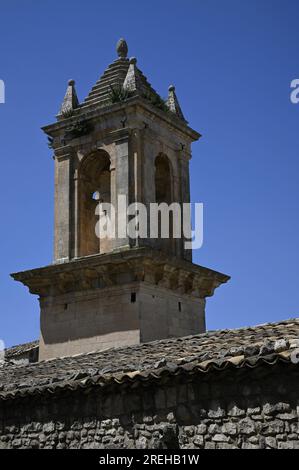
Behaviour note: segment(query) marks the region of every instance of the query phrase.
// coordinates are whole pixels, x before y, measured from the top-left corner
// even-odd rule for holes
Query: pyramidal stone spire
[[[114,103],[119,102],[119,97],[122,91],[128,92],[125,99],[138,96],[146,100],[154,106],[165,111],[165,105],[171,113],[187,123],[181,109],[176,95],[174,86],[169,87],[168,99],[164,100],[151,85],[147,78],[137,66],[137,59],[134,57],[128,59],[128,45],[124,38],[120,38],[116,45],[117,59],[112,62],[106,69],[101,77],[97,81],[85,99],[80,105],[81,110],[85,110],[88,107],[100,106],[101,107],[109,106]],[[69,107],[67,104],[63,107]]]
[[[185,121],[186,121],[183,114],[177,97],[175,91],[175,87],[174,85],[170,85],[168,90],[169,90],[168,94],[168,98],[166,102],[166,104],[169,110],[176,115]]]
[[[114,62],[109,65],[100,78],[95,84],[85,100],[81,105],[83,109],[88,106],[106,106],[111,105],[111,90],[116,90],[123,89],[130,92],[135,95],[144,96],[143,95],[157,97],[158,95],[141,71],[136,65],[137,61],[134,57],[129,60],[127,57],[128,51],[128,46],[125,40],[122,38],[117,42],[116,49],[118,57]]]
[[[141,92],[145,92],[145,87],[142,81],[142,77],[140,72],[136,65],[137,61],[136,57],[132,57],[129,63],[130,63],[128,71],[125,79],[123,84],[123,88],[128,91],[133,92],[139,91]]]
[[[75,86],[75,81],[73,80],[69,80],[67,89],[59,114],[63,114],[74,109],[76,109],[79,105],[79,101],[76,93]]]

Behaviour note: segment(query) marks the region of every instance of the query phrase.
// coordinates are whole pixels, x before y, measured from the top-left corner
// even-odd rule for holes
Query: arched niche
[[[86,256],[110,251],[111,247],[111,239],[99,239],[96,234],[96,225],[99,219],[96,213],[96,209],[99,202],[107,203],[111,203],[111,176],[110,167],[111,163],[109,154],[101,149],[88,155],[81,161],[78,172],[79,185],[78,189],[79,227],[79,256]]]
[[[164,154],[159,154],[155,160],[155,198],[157,203],[166,202],[167,204],[171,204],[173,198],[172,194],[173,192],[172,169],[171,163],[168,157]]]
[[[160,153],[155,159],[155,202],[159,204],[164,203],[171,205],[174,199],[173,196],[174,187],[173,186],[173,172],[172,165],[168,157],[164,154]],[[172,231],[173,223],[173,215],[170,211],[169,218],[169,225],[170,229],[169,234],[170,235],[169,239],[161,237],[161,225],[162,219],[159,213],[158,226],[158,238],[156,242],[156,247],[161,250],[170,253],[174,253],[174,248],[173,229]]]

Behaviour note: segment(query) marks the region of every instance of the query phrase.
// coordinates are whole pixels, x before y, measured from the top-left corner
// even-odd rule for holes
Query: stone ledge
[[[67,263],[53,265],[12,274],[13,279],[21,282],[28,287],[30,292],[41,296],[58,295],[69,292],[122,285],[136,281],[145,282],[179,292],[183,295],[190,295],[201,298],[212,296],[216,288],[229,280],[229,276],[192,263],[167,256],[161,252],[145,248],[132,248],[132,249],[119,252],[100,255],[95,255],[74,260]]]

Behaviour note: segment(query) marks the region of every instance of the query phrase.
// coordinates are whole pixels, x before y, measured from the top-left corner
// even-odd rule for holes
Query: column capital
[[[67,146],[60,147],[56,149],[55,148],[54,157],[59,161],[71,158],[73,155],[74,150],[73,149],[71,146],[65,145]]]

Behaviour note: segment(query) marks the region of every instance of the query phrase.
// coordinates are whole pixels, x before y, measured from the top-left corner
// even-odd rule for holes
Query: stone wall
[[[205,300],[194,296],[176,292],[172,290],[142,282],[132,282],[127,284],[99,289],[92,289],[76,293],[72,292],[41,300],[41,334],[39,352],[39,360],[47,360],[52,358],[68,356],[98,350],[127,346],[172,337],[181,337],[205,332]]]
[[[163,384],[142,382],[136,388],[129,384],[100,389],[95,387],[89,390],[58,392],[54,395],[39,395],[8,402],[1,402],[0,409],[1,426],[0,431],[0,448],[7,448],[149,448],[216,449],[239,448],[243,449],[274,448],[282,449],[299,448],[299,425],[298,372],[295,365],[285,364],[259,366],[253,369],[236,369],[165,378]]]

